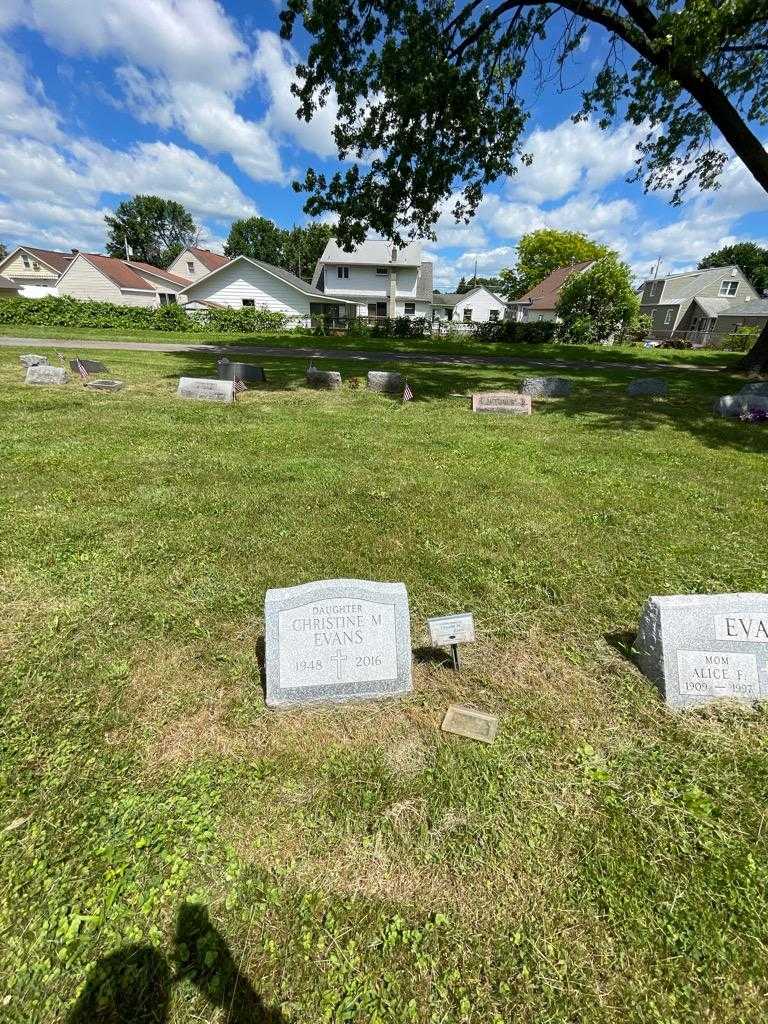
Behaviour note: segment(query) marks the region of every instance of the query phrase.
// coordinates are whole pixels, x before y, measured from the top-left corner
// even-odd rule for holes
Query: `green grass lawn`
[[[179,374],[210,375],[211,355],[92,352],[129,385],[117,395],[25,387],[17,351],[0,349],[1,571],[0,1005],[5,1020],[38,1024],[157,1021],[210,1022],[505,1024],[733,1024],[763,1020],[768,992],[768,737],[765,714],[745,707],[673,715],[627,657],[643,602],[649,594],[768,589],[765,549],[768,428],[713,419],[711,401],[739,385],[733,377],[678,371],[668,400],[629,400],[626,369],[571,371],[573,398],[538,402],[531,418],[472,416],[465,393],[515,385],[526,368],[409,367],[415,401],[406,405],[358,389],[313,393],[301,387],[305,360],[264,360],[270,383],[228,408],[174,398]],[[414,648],[414,695],[398,701],[276,712],[265,710],[260,663],[264,590],[327,577],[403,580],[410,595]],[[427,615],[473,610],[479,642],[464,649],[460,675],[427,647]],[[499,739],[489,747],[439,732],[444,709],[453,700],[499,715]],[[156,1009],[141,1016],[145,995]]]
[[[643,349],[636,346],[565,345],[552,343],[533,344],[486,343],[469,338],[458,342],[442,338],[418,339],[372,338],[351,335],[318,337],[307,333],[288,332],[279,334],[243,334],[203,332],[186,335],[176,332],[145,330],[56,328],[32,326],[24,327],[0,325],[0,335],[31,338],[49,338],[66,340],[168,342],[180,344],[208,344],[295,347],[311,347],[336,350],[379,351],[399,353],[422,352],[432,354],[497,356],[525,359],[548,359],[572,361],[604,361],[622,363],[645,363],[660,368],[665,365],[686,364],[716,368],[733,368],[742,357],[741,353],[704,350]]]

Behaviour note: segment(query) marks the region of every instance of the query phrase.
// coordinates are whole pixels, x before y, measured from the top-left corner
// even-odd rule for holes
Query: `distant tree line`
[[[323,252],[328,241],[334,237],[334,228],[326,223],[312,222],[303,227],[297,226],[285,230],[266,217],[250,217],[232,222],[224,250],[228,257],[244,255],[288,270],[307,282],[311,281],[316,264]]]

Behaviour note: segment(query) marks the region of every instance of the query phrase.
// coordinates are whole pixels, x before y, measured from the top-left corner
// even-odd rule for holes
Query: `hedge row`
[[[50,327],[95,328],[126,328],[185,332],[270,332],[284,330],[289,323],[289,318],[284,314],[255,308],[229,309],[207,309],[188,314],[178,305],[155,307],[134,307],[90,300],[79,300],[68,297],[47,296],[39,299],[0,299],[0,325],[36,325]]]

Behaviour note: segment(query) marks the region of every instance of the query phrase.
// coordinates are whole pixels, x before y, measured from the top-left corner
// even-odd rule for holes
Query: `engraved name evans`
[[[768,644],[768,611],[763,615],[727,615],[715,617],[715,638],[722,641],[753,642]]]

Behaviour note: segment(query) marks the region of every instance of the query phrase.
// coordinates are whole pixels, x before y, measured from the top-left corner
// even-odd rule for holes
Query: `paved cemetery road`
[[[308,347],[251,346],[139,342],[26,338],[3,336],[0,340],[0,347],[24,347],[31,351],[37,348],[51,348],[89,350],[126,350],[173,353],[179,352],[230,355],[266,356],[284,358],[330,359],[348,361],[383,362],[400,362],[433,365],[466,365],[481,366],[516,365],[560,369],[614,369],[657,373],[672,370],[698,371],[707,373],[738,372],[727,366],[705,366],[683,363],[668,364],[652,362],[634,363],[619,361],[572,361],[557,359],[534,359],[529,357],[507,356],[431,354],[416,351],[410,352],[370,351]]]

